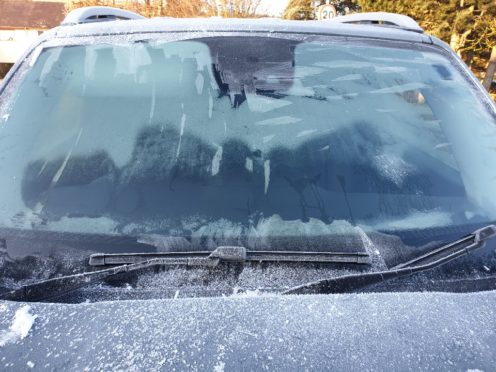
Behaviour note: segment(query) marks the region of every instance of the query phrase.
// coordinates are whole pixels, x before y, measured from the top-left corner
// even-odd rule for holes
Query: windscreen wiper
[[[432,269],[440,266],[459,257],[466,255],[480,248],[484,247],[486,241],[496,235],[496,225],[488,225],[463,238],[443,246],[427,253],[412,260],[398,265],[389,270],[384,271],[342,276],[334,278],[320,280],[291,288],[283,292],[283,294],[318,294],[345,293],[356,291],[372,285],[387,281],[393,279]]]
[[[200,259],[199,263],[205,261],[205,265],[217,265],[220,261],[229,262],[305,262],[328,263],[369,264],[370,262],[369,255],[364,252],[309,252],[305,251],[301,252],[297,251],[251,251],[239,246],[221,246],[213,251],[181,252],[136,253],[124,254],[94,254],[90,256],[89,264],[93,266],[102,266],[132,264],[148,261],[152,259],[178,260],[179,259]]]
[[[111,277],[120,274],[133,272],[152,267],[163,266],[215,267],[222,262],[296,262],[327,263],[370,264],[369,255],[363,252],[350,253],[342,252],[305,252],[263,251],[248,251],[243,247],[234,247],[219,247],[213,251],[148,253],[128,254],[95,254],[90,256],[89,264],[93,266],[113,266],[106,269],[54,278],[26,285],[20,288],[0,295],[0,299],[15,301],[42,301],[61,296],[88,285]]]

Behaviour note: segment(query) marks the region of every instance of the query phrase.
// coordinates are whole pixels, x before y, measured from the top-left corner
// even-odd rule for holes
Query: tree
[[[290,0],[286,9],[283,16],[286,19],[304,20],[315,19],[315,8],[319,5],[327,4],[325,0]],[[352,12],[356,12],[360,10],[360,6],[352,0],[331,0],[328,4],[334,5],[337,11],[338,15],[344,15]]]
[[[371,12],[381,11],[404,14],[414,18],[427,32],[447,42],[480,77],[486,66],[492,47],[496,45],[496,0],[411,0],[407,1],[389,0],[349,0],[347,1],[330,1],[336,6],[338,13],[343,14],[356,11]],[[314,19],[315,0],[290,0],[284,16],[289,19]],[[320,4],[325,1],[316,1]]]
[[[410,0],[406,1],[390,0],[350,0],[348,1],[331,1],[336,7],[340,15],[355,11],[371,12],[382,11],[408,15],[417,21],[425,31],[447,42],[464,60],[478,77],[482,78],[488,63],[491,51],[496,44],[496,0]],[[314,19],[315,0],[290,0],[283,17],[290,19]],[[318,5],[324,1],[317,1]]]
[[[483,70],[490,53],[492,46],[496,45],[496,0],[411,0],[407,2],[391,0],[355,0],[361,7],[363,11],[384,11],[405,14],[415,19],[428,33],[438,37],[448,43],[465,61],[468,65],[472,65],[476,72]]]
[[[257,17],[261,16],[257,14],[258,7],[260,6],[261,0],[216,0],[212,2],[214,2],[217,7],[220,16],[229,17],[243,18],[250,17]]]
[[[68,3],[67,8],[68,11],[79,7],[95,5],[117,7],[137,12],[147,17],[167,16],[176,17],[207,17],[212,16],[235,17],[241,18],[250,17],[259,17],[263,15],[256,13],[262,0],[163,0],[129,0],[116,2],[115,0],[73,0]]]

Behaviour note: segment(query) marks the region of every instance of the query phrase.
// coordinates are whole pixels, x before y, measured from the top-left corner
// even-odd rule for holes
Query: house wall
[[[31,43],[35,41],[39,34],[39,31],[35,30],[0,30],[0,63],[14,63],[23,53]]]

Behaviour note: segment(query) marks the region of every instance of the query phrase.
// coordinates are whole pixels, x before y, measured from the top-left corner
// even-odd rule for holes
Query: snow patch
[[[377,230],[387,230],[391,229],[395,230],[410,229],[419,229],[437,227],[448,226],[453,223],[450,213],[438,211],[426,212],[417,212],[412,213],[405,218],[389,221],[384,221],[374,225],[373,228]]]
[[[409,70],[405,67],[399,66],[376,66],[375,68],[375,72],[378,73],[404,73],[408,71]]]
[[[218,146],[218,148],[212,159],[211,172],[212,176],[214,176],[218,174],[220,169],[220,165],[222,158],[223,151],[223,147],[222,146]]]
[[[381,255],[379,250],[361,227],[357,226],[356,230],[360,236],[364,247],[371,260],[372,266],[377,270],[387,270],[387,266],[384,260]]]
[[[447,142],[443,143],[440,143],[434,146],[434,150],[435,148],[436,150],[446,148],[451,146],[451,143]]]
[[[355,227],[345,220],[334,220],[331,224],[327,224],[320,219],[310,218],[308,222],[304,222],[299,219],[295,220],[283,220],[279,215],[275,214],[270,217],[261,219],[256,226],[256,231],[259,236],[265,237],[274,236],[296,236],[296,235],[308,237],[315,236],[346,234],[356,234]]]
[[[262,142],[265,143],[266,143],[272,140],[275,136],[276,135],[267,135],[269,136],[265,136],[262,138]]]
[[[291,87],[286,93],[292,96],[313,96],[315,95],[315,91],[311,87],[305,86],[302,83],[300,79],[295,79],[292,86]]]
[[[91,217],[63,217],[58,221],[52,221],[49,223],[49,227],[51,230],[60,231],[82,233],[110,233],[115,232],[118,225],[118,223],[112,219],[107,217],[89,218]]]
[[[240,298],[252,298],[264,296],[279,296],[276,294],[270,293],[266,293],[262,292],[260,289],[250,290],[246,290],[241,292],[240,293],[239,288],[233,288],[233,294],[229,297]]]
[[[291,124],[296,123],[301,121],[302,119],[297,118],[290,116],[282,116],[280,117],[272,118],[256,122],[255,125],[260,126],[274,126]]]
[[[60,48],[54,48],[49,51],[48,56],[44,64],[40,75],[40,79],[42,83],[44,82],[47,76],[47,75],[58,61],[61,53],[62,52],[62,48],[58,47]]]
[[[208,115],[210,120],[212,118],[213,106],[213,98],[211,94],[209,96],[209,113]]]
[[[224,372],[225,367],[225,363],[223,361],[219,361],[214,367],[214,372]]]
[[[420,83],[408,83],[406,84],[405,84],[389,87],[379,89],[371,91],[370,93],[381,94],[383,94],[388,93],[386,94],[395,93],[402,93],[408,91],[418,90],[428,87],[424,84]]]
[[[464,213],[466,218],[469,220],[473,218],[474,216],[475,218],[475,213],[471,211],[465,211]]]
[[[176,154],[176,158],[178,158],[180,153],[182,138],[184,134],[184,131],[186,119],[186,114],[183,114],[181,118],[180,135],[177,150]]]
[[[382,154],[374,157],[373,162],[375,169],[385,178],[395,183],[398,187],[402,186],[404,180],[407,176],[415,171],[415,167],[405,161],[399,157],[392,154]]]
[[[29,66],[32,67],[33,67],[37,60],[43,50],[43,48],[41,45],[37,47],[36,48],[33,52],[31,58],[29,62]]]
[[[250,158],[246,157],[245,164],[245,168],[251,173],[253,173],[253,160]]]
[[[318,75],[326,71],[324,70],[326,69],[316,67],[308,66],[297,66],[294,73],[294,78],[298,78],[299,79],[307,77],[312,76]]]
[[[328,68],[332,69],[337,68],[344,68],[348,69],[357,68],[361,68],[374,67],[373,63],[368,62],[364,62],[352,60],[337,60],[333,61],[317,62],[313,64],[315,66]]]
[[[286,100],[280,99],[276,99],[268,97],[261,96],[254,94],[246,94],[247,101],[250,111],[255,112],[264,113],[287,106],[292,104],[292,102]]]
[[[265,160],[264,165],[264,181],[265,179],[264,186],[264,193],[267,194],[269,184],[270,180],[270,160]]]
[[[25,305],[16,311],[15,315],[9,330],[3,331],[0,335],[0,347],[5,345],[9,343],[14,343],[25,338],[29,333],[33,325],[37,315],[31,314],[31,308],[29,305]]]
[[[333,79],[332,81],[338,82],[339,81],[350,81],[363,79],[363,76],[360,74],[349,74]]]
[[[304,130],[300,132],[296,135],[297,138],[309,135],[314,133],[318,131],[317,129],[310,129],[308,130]]]
[[[392,109],[376,108],[375,111],[381,113],[388,113],[395,112],[398,110]]]
[[[198,73],[196,78],[195,83],[198,95],[201,95],[203,91],[204,81],[205,80],[202,74]]]
[[[150,107],[149,118],[149,124],[151,124],[153,118],[155,113],[156,97],[156,83],[157,82],[153,81],[152,90],[152,94]]]

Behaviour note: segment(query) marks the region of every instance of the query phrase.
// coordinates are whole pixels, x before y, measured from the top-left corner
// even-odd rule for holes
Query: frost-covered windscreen
[[[280,37],[220,36],[185,40],[93,44],[44,48],[34,60],[17,86],[1,97],[0,152],[0,222],[3,227],[37,230],[87,232],[128,235],[157,234],[175,239],[167,240],[167,249],[213,249],[219,245],[234,244],[256,249],[342,250],[332,244],[332,236],[356,229],[396,232],[475,224],[493,220],[496,215],[496,130],[494,114],[450,59],[432,47],[335,41],[324,37],[308,41]]]

